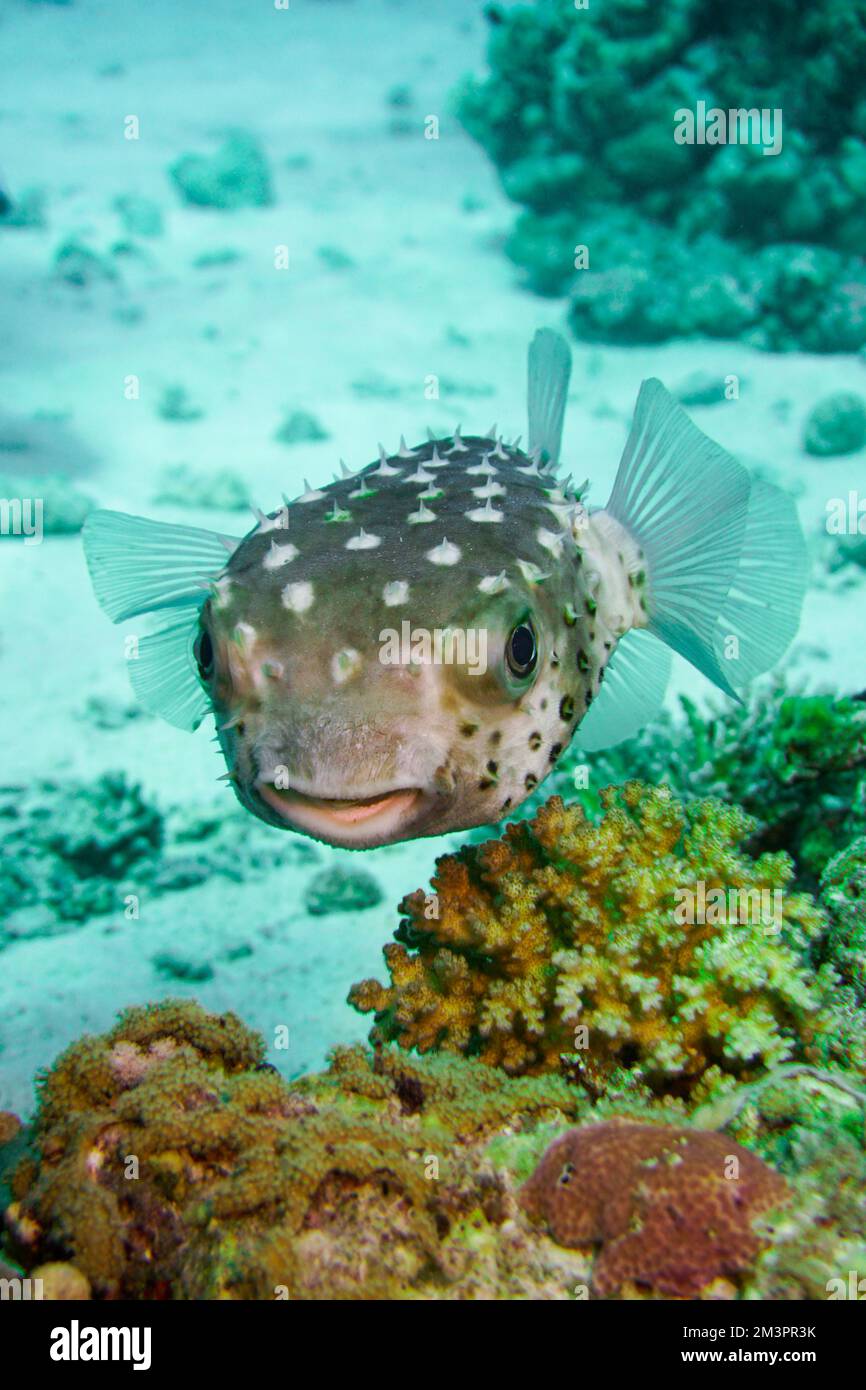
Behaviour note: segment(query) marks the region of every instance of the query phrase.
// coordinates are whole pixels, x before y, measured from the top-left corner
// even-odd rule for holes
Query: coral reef
[[[264,1060],[264,1045],[232,1015],[209,1016],[193,1003],[169,1003],[128,1011],[110,1033],[73,1044],[43,1079],[29,1149],[14,1167],[6,1224],[9,1253],[27,1270],[57,1259],[69,1262],[100,1298],[477,1297],[499,1290],[505,1296],[565,1298],[586,1265],[531,1231],[520,1215],[512,1183],[483,1157],[492,1134],[530,1128],[541,1121],[574,1122],[582,1105],[574,1090],[557,1078],[513,1080],[447,1058],[415,1063],[396,1055],[372,1059],[360,1048],[338,1050],[329,1071],[290,1086]]]
[[[806,452],[819,457],[845,455],[856,452],[866,444],[866,402],[858,395],[848,392],[836,392],[819,400],[810,413],[804,425],[803,446]]]
[[[289,413],[274,435],[275,440],[289,447],[300,443],[317,442],[330,438],[328,432],[315,416],[307,411],[296,410]]]
[[[218,469],[207,473],[198,471],[184,464],[175,464],[163,470],[153,500],[157,504],[231,511],[243,511],[249,507],[249,489],[239,474],[229,469]]]
[[[318,850],[306,841],[285,842],[264,826],[249,825],[249,818],[231,803],[203,810],[192,807],[161,812],[121,773],[110,773],[91,781],[53,781],[0,789],[0,948],[17,938],[52,935],[97,914],[122,911],[128,894],[178,892],[219,876],[237,881],[284,866],[304,866],[318,862]],[[118,727],[115,717],[108,727]]]
[[[534,6],[490,7],[489,77],[467,79],[458,95],[458,114],[496,163],[507,195],[523,207],[507,249],[539,293],[571,293],[571,322],[579,337],[644,343],[692,334],[740,338],[773,350],[855,351],[866,342],[866,267],[862,258],[866,177],[866,108],[850,96],[866,54],[866,2],[831,0],[800,17],[782,0],[768,0],[757,17],[744,0],[720,7],[709,0],[679,0],[660,17],[651,0],[579,10],[552,0],[538,0]],[[676,113],[721,110],[725,116],[744,107],[744,92],[753,111],[783,112],[784,131],[725,132],[729,139],[715,144],[700,130],[682,144],[674,138]],[[589,266],[576,252],[587,247]]]
[[[829,914],[831,926],[827,941],[827,955],[843,979],[851,985],[859,1003],[866,1004],[866,835],[857,839],[827,864],[821,880],[822,900]]]
[[[196,206],[227,210],[250,206],[267,206],[273,202],[270,171],[264,154],[257,140],[248,132],[234,131],[214,155],[184,154],[169,168],[169,175],[185,201]]]
[[[509,1078],[499,1069],[454,1056],[411,1057],[397,1048],[337,1047],[326,1071],[287,1083],[265,1059],[264,1041],[231,1014],[210,1015],[193,1002],[170,1001],[126,1011],[108,1034],[78,1040],[39,1078],[36,1120],[23,1129],[7,1115],[0,1130],[0,1268],[44,1278],[46,1298],[221,1299],[559,1299],[595,1297],[817,1297],[816,1287],[862,1256],[865,1185],[845,1182],[864,1171],[862,1116],[866,1091],[839,1074],[785,1066],[742,1088],[717,1068],[699,1083],[705,1100],[688,1124],[683,1102],[634,1093],[591,1102],[574,1082],[554,1075]]]
[[[664,714],[639,735],[599,754],[585,755],[577,747],[566,754],[536,800],[536,806],[552,789],[568,800],[576,798],[592,816],[600,809],[598,788],[632,778],[669,786],[685,801],[710,795],[743,807],[756,822],[747,840],[750,853],[784,850],[794,860],[797,886],[815,890],[827,861],[855,837],[866,832],[866,704],[863,700],[820,695],[788,694],[784,686],[761,683],[744,706],[728,704],[705,716],[689,699],[681,698],[679,719]],[[588,772],[588,777],[576,777],[576,771]]]
[[[88,515],[97,504],[65,476],[57,474],[34,476],[10,475],[0,475],[0,496],[7,499],[30,499],[31,508],[28,521],[32,527],[35,515],[34,507],[37,500],[41,501],[42,509],[41,531],[43,535],[62,535],[78,533]],[[15,538],[15,531],[4,528],[0,533],[0,538]]]
[[[334,865],[320,871],[311,880],[304,894],[304,903],[310,915],[319,916],[335,913],[360,911],[376,905],[382,901],[383,894],[376,878],[366,870],[345,868]]]
[[[554,1141],[521,1191],[521,1202],[531,1216],[545,1221],[557,1242],[566,1246],[602,1243],[592,1271],[593,1288],[604,1297],[620,1291],[626,1285],[648,1288],[668,1297],[694,1298],[715,1281],[740,1275],[751,1267],[764,1242],[753,1231],[754,1218],[784,1203],[787,1195],[786,1182],[760,1159],[719,1134],[681,1127],[650,1125],[615,1119],[566,1132]]]
[[[400,904],[406,916],[385,951],[390,987],[369,979],[353,987],[349,1000],[363,1012],[375,1011],[372,1042],[396,1041],[407,1049],[465,1054],[519,1075],[567,1069],[594,1095],[617,1083],[623,1072],[661,1093],[686,1095],[710,1066],[745,1078],[790,1057],[818,1061],[845,1055],[858,1022],[833,1011],[835,972],[829,964],[813,970],[807,957],[827,929],[823,913],[809,897],[790,892],[791,866],[785,855],[766,853],[753,861],[740,847],[755,825],[743,811],[707,799],[682,807],[669,790],[632,782],[600,792],[604,817],[593,825],[581,807],[553,798],[529,821],[509,826],[502,838],[438,859],[432,895],[419,890]],[[722,905],[710,910],[714,889]]]

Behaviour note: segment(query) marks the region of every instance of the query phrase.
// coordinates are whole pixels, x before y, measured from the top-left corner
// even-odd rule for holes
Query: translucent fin
[[[742,686],[772,667],[783,655],[798,631],[803,598],[809,577],[806,545],[793,499],[781,489],[761,481],[753,480],[740,562],[717,622],[716,649],[733,685]]]
[[[661,642],[645,629],[632,629],[620,640],[607,666],[601,690],[575,733],[575,741],[580,750],[591,751],[612,746],[634,735],[651,720],[662,706],[671,670],[671,653]]]
[[[528,446],[530,451],[540,447],[545,453],[549,464],[554,466],[559,462],[564,415],[571,369],[571,353],[567,342],[561,335],[550,329],[537,330],[530,346],[528,356]]]
[[[229,548],[238,545],[240,540],[197,528],[163,523],[112,511],[100,510],[90,514],[81,530],[87,563],[97,600],[111,619],[116,622],[150,611],[189,605],[201,605],[204,597],[203,584],[223,570],[227,561]]]
[[[606,511],[616,518],[640,544],[646,561],[650,618],[649,629],[704,673],[727,694],[739,698],[717,659],[717,623],[737,568],[744,541],[750,490],[750,474],[736,459],[702,433],[657,379],[642,383],[631,430]]]
[[[193,731],[198,727],[210,709],[210,703],[198,675],[192,648],[198,628],[189,613],[172,619],[154,633],[141,639],[138,646],[138,656],[128,662],[132,687],[143,708],[182,730]]]

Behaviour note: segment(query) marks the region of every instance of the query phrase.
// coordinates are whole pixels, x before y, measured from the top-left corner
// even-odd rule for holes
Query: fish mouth
[[[282,789],[267,781],[258,781],[256,789],[266,805],[291,825],[319,839],[344,847],[369,847],[397,839],[427,798],[420,787],[401,787],[358,798],[339,798],[315,796],[292,788]]]

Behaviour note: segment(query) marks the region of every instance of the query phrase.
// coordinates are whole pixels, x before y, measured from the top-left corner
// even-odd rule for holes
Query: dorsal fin
[[[528,356],[528,447],[530,452],[537,447],[543,451],[548,465],[554,468],[559,461],[564,417],[571,366],[571,351],[566,341],[561,335],[550,329],[537,330],[530,346]]]

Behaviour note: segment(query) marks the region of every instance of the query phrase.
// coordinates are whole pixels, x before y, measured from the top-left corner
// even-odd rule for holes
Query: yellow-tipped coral
[[[683,808],[669,791],[632,782],[600,794],[605,812],[598,825],[554,796],[532,820],[509,826],[503,837],[438,860],[432,895],[419,890],[400,904],[406,917],[385,952],[391,986],[368,980],[354,987],[349,998],[360,1011],[376,1011],[372,1042],[397,1041],[403,1048],[464,1054],[520,1075],[570,1068],[592,1092],[603,1092],[622,1070],[656,1090],[685,1096],[711,1065],[745,1078],[786,1058],[827,1056],[833,1025],[826,1008],[836,976],[829,966],[811,973],[802,962],[806,947],[825,929],[822,913],[809,897],[788,892],[792,866],[784,854],[765,854],[753,861],[740,848],[755,823],[742,810],[708,799]]]

